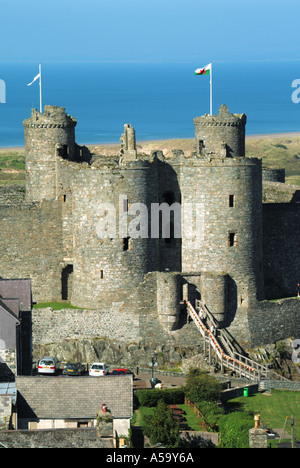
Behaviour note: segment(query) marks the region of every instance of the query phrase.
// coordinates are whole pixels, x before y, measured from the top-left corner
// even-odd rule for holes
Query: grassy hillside
[[[246,155],[249,157],[255,157],[262,158],[264,166],[273,167],[282,167],[286,169],[286,179],[287,183],[300,185],[300,136],[283,136],[248,138],[246,140]],[[0,185],[25,184],[25,157],[23,149],[0,149]],[[154,150],[162,150],[167,158],[171,156],[173,150],[178,149],[182,149],[188,157],[194,149],[194,139],[173,139],[167,140],[144,142],[137,142],[138,152],[149,154]],[[119,145],[96,145],[90,147],[91,151],[97,154],[108,155],[114,155],[119,153]]]
[[[262,158],[264,166],[277,167],[285,168],[286,176],[286,182],[290,184],[300,185],[300,136],[295,136],[288,138],[284,138],[280,137],[276,138],[272,138],[246,139],[246,153],[248,157],[255,157]]]
[[[24,150],[0,150],[0,185],[4,185],[25,184],[25,157]]]

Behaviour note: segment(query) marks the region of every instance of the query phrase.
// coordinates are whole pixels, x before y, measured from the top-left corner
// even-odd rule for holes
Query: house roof
[[[0,301],[0,314],[3,313],[10,317],[11,318],[15,321],[15,324],[19,324],[20,322],[18,316],[4,303],[1,299]]]
[[[133,411],[133,383],[131,375],[122,375],[118,376],[92,377],[46,376],[16,376],[16,385],[18,392],[18,397],[17,404],[19,418],[28,418],[32,420],[41,419],[65,419],[88,418],[95,419],[97,414],[104,403],[114,418],[127,419],[132,417]]]
[[[31,279],[27,278],[28,279],[4,279],[0,278],[0,295],[1,299],[9,298],[12,299],[19,299],[20,303],[20,311],[31,311],[32,305],[31,283]]]

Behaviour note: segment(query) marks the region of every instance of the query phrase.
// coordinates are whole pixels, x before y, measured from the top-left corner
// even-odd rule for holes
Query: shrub
[[[184,403],[184,389],[180,388],[174,389],[164,389],[138,390],[136,393],[140,406],[152,407],[156,406],[161,399],[166,405],[173,404],[180,404]]]
[[[202,401],[198,403],[195,403],[196,406],[201,412],[204,416],[206,422],[210,427],[212,430],[217,431],[219,430],[219,422],[220,418],[224,415],[224,409],[217,404],[217,402],[203,401]]]
[[[216,401],[220,399],[221,395],[222,387],[218,380],[214,377],[199,369],[195,369],[191,368],[188,373],[186,380],[186,385],[185,389],[187,398],[194,402],[207,401]]]

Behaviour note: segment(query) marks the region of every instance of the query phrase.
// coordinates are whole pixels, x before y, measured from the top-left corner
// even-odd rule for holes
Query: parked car
[[[57,361],[55,357],[45,357],[41,359],[38,364],[38,373],[43,374],[55,374],[57,370],[58,366],[57,365]]]
[[[120,375],[121,373],[121,372],[117,370],[113,370],[109,375],[113,375],[111,376],[116,375]]]
[[[86,371],[86,366],[79,362],[68,362],[64,367],[63,371],[63,375],[72,375],[76,376],[81,375]]]
[[[90,366],[89,371],[89,375],[92,376],[103,376],[108,374],[109,372],[109,366],[108,366],[104,363],[99,362],[95,362]]]
[[[113,370],[110,375],[133,375],[133,378],[135,378],[135,376],[133,372],[131,370],[123,368],[117,368]]]

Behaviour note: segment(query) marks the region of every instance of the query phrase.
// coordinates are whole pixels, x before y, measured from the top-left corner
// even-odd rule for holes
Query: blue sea
[[[77,119],[76,140],[78,144],[118,143],[125,123],[131,123],[135,128],[137,141],[177,138],[194,138],[193,118],[209,112],[209,76],[195,76],[193,71],[207,63],[178,64],[124,63],[62,63],[48,62],[42,64],[42,78],[43,106],[47,104],[65,107],[68,113]],[[292,82],[300,77],[300,61],[272,62],[213,62],[213,113],[217,113],[221,104],[226,104],[232,113],[247,113],[247,134],[283,133],[300,131],[300,104],[292,103]],[[0,147],[24,145],[23,120],[30,116],[32,107],[39,109],[39,81],[27,86],[38,73],[38,63],[0,63],[0,79],[6,83],[6,103],[0,103]]]

